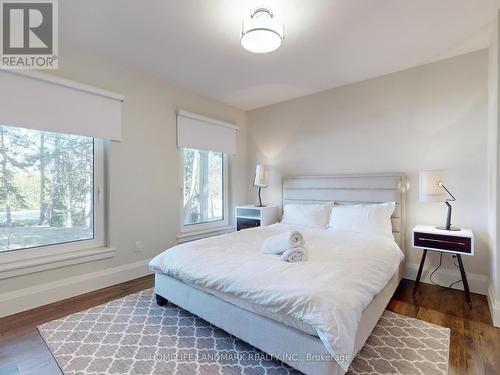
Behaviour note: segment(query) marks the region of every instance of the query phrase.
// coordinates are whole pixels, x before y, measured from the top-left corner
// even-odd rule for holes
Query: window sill
[[[208,237],[210,237],[227,233],[232,232],[236,229],[232,226],[224,226],[224,227],[195,231],[184,233],[179,234],[177,237],[179,243],[189,242],[192,241]]]
[[[110,258],[114,256],[116,248],[110,247],[98,247],[96,248],[76,249],[72,250],[52,249],[44,252],[44,249],[29,249],[12,252],[0,253],[0,280],[57,268]]]

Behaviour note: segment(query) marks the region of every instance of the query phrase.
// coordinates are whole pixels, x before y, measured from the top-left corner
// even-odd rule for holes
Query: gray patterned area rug
[[[171,304],[161,307],[157,305],[151,288],[39,326],[39,331],[65,374],[269,374],[297,374],[298,372],[247,344],[186,311]],[[354,360],[349,370],[349,374],[447,374],[450,329],[385,311],[366,344]]]

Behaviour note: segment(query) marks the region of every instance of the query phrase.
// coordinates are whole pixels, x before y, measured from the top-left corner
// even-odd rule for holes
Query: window
[[[76,244],[90,246],[102,246],[103,203],[100,197],[100,188],[103,178],[102,142],[91,137],[54,133],[0,125],[0,252],[46,246],[60,245],[69,246]]]
[[[183,232],[213,229],[218,227],[227,226],[228,222],[227,215],[227,187],[226,183],[227,167],[227,155],[221,152],[216,152],[185,148],[181,148],[182,161],[183,190],[182,215],[181,213],[182,221],[181,231]]]

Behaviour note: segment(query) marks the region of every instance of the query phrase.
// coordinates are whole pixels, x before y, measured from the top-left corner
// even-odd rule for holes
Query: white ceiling
[[[206,0],[65,0],[59,2],[61,48],[69,45],[155,76],[176,85],[240,108],[248,110],[430,62],[487,47],[493,21],[500,6],[500,0]],[[285,41],[281,48],[274,52],[263,55],[253,54],[243,49],[239,42],[242,18],[254,8],[267,4],[285,23]]]

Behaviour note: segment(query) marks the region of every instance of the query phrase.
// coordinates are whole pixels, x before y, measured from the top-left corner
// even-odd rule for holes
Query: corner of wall
[[[488,62],[488,205],[489,209],[488,216],[489,245],[490,249],[491,259],[490,277],[491,283],[488,288],[487,298],[493,323],[496,327],[500,326],[500,261],[499,246],[500,222],[498,219],[498,213],[500,210],[500,202],[497,197],[500,184],[500,174],[497,172],[500,165],[500,155],[498,151],[500,143],[499,123],[500,97],[499,93],[500,81],[500,61],[499,36],[500,30],[498,13],[494,25],[489,47]]]
[[[493,325],[500,328],[500,301],[496,299],[496,297],[495,288],[493,284],[491,284],[488,289],[488,291],[487,298]]]

